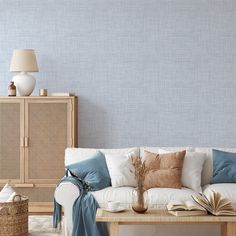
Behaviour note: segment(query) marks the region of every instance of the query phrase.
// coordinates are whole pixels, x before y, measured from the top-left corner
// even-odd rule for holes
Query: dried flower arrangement
[[[141,157],[135,157],[131,156],[130,158],[133,166],[134,168],[134,170],[129,170],[134,174],[136,181],[137,179],[138,188],[143,188],[144,182],[147,174],[151,171],[150,167],[147,166],[145,162],[146,161],[142,161]]]
[[[137,179],[137,187],[134,191],[133,196],[134,199],[133,200],[132,207],[135,212],[140,213],[144,213],[147,211],[148,207],[148,202],[147,204],[148,199],[148,195],[145,200],[145,193],[147,196],[147,193],[145,188],[144,187],[144,182],[147,174],[151,171],[152,171],[149,166],[146,165],[145,161],[142,161],[141,157],[130,156],[130,159],[134,168],[134,170],[129,170],[134,174],[136,181]]]

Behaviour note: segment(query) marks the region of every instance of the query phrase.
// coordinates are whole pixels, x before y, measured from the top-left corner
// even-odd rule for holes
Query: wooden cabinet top
[[[78,97],[76,96],[11,96],[13,97],[9,96],[0,96],[0,99],[73,99]]]

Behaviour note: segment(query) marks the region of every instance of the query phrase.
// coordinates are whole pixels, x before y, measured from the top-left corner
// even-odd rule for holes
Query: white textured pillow
[[[191,189],[192,189],[197,192],[202,192],[201,183],[201,175],[203,167],[204,162],[206,158],[206,153],[196,152],[187,151],[185,156],[182,171],[182,175],[181,182],[182,180],[182,185]],[[159,149],[159,153],[162,154],[166,153],[170,153],[170,151]]]
[[[105,156],[107,165],[111,180],[112,187],[116,187],[129,186],[136,187],[137,185],[134,175],[131,171],[132,169],[133,171],[133,166],[129,157],[129,155],[119,155],[115,154],[111,155],[112,154],[106,154]]]
[[[0,192],[0,202],[6,202],[13,193],[15,192],[13,188],[8,184],[6,184]]]

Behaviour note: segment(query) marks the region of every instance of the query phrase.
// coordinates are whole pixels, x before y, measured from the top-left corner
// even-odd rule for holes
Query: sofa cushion
[[[133,187],[120,187],[116,188],[112,187],[109,187],[98,191],[92,192],[90,193],[94,196],[98,203],[100,207],[107,207],[107,202],[110,201],[119,201],[122,207],[130,208],[132,203],[132,193],[134,189]]]
[[[94,154],[99,150],[104,154],[125,155],[129,153],[132,153],[132,155],[137,156],[139,156],[139,148],[134,147],[134,148],[115,149],[103,149],[85,148],[67,148],[65,151],[65,166],[68,165],[84,160],[90,157]]]
[[[222,151],[213,149],[213,177],[210,183],[212,184],[217,183],[236,183],[236,153]]]
[[[212,190],[213,191],[218,192],[224,197],[228,198],[232,203],[235,208],[236,208],[236,184],[234,183],[219,183],[217,184],[213,184],[204,186],[203,189],[203,193],[207,196],[209,196]]]
[[[150,168],[151,170],[146,176],[144,183],[144,187],[147,189],[154,187],[169,188],[181,188],[182,184],[181,183],[181,175],[183,163],[186,151],[162,154],[153,153],[146,151],[144,151],[143,160],[144,161],[146,162],[146,166]]]
[[[196,194],[193,190],[186,188],[177,189],[169,188],[153,188],[148,190],[149,203],[149,207],[152,208],[165,208],[169,201],[185,201],[191,199],[191,195],[195,195]],[[129,187],[119,187],[117,188],[109,187],[98,191],[92,192],[90,193],[94,196],[98,203],[100,207],[106,207],[108,201],[119,201],[123,207],[130,208],[131,208],[132,204],[132,193],[134,189],[135,188]]]
[[[202,177],[202,184],[200,185],[204,186],[210,183],[211,178],[212,180],[213,172],[213,163],[212,152],[212,148],[205,148],[199,147],[194,149],[196,150],[194,151],[198,152],[202,152],[206,154],[206,159],[203,166]],[[215,148],[215,149],[228,152],[236,152],[236,148]]]
[[[167,204],[171,201],[185,201],[191,199],[192,199],[191,195],[196,195],[197,193],[192,190],[188,188],[182,187],[181,189],[167,188],[152,188],[148,190],[149,202],[149,207],[152,208],[165,208]]]
[[[93,191],[99,190],[107,187],[110,186],[111,182],[104,154],[102,152],[98,151],[89,158],[67,166],[65,167],[69,170],[75,175],[82,179],[90,185]]]
[[[204,162],[206,158],[206,154],[201,152],[187,151],[186,150],[186,154],[184,160],[182,171],[182,178],[181,176],[182,185],[186,187],[190,188],[197,192],[202,192],[201,183],[201,178],[203,166]],[[166,153],[170,152],[170,151],[159,149],[159,153]]]
[[[134,173],[134,169],[129,155],[116,155],[106,154],[105,156],[107,165],[111,180],[112,187],[116,187],[129,186],[135,187],[137,186],[137,182],[135,179]]]

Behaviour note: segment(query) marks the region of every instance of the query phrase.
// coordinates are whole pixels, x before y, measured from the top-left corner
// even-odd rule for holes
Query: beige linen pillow
[[[143,159],[146,163],[146,164],[151,170],[147,175],[144,182],[144,187],[147,189],[155,187],[164,188],[181,188],[182,186],[181,182],[182,168],[184,159],[186,152],[186,151],[177,152],[173,153],[161,154],[153,153],[146,151],[144,151]]]

